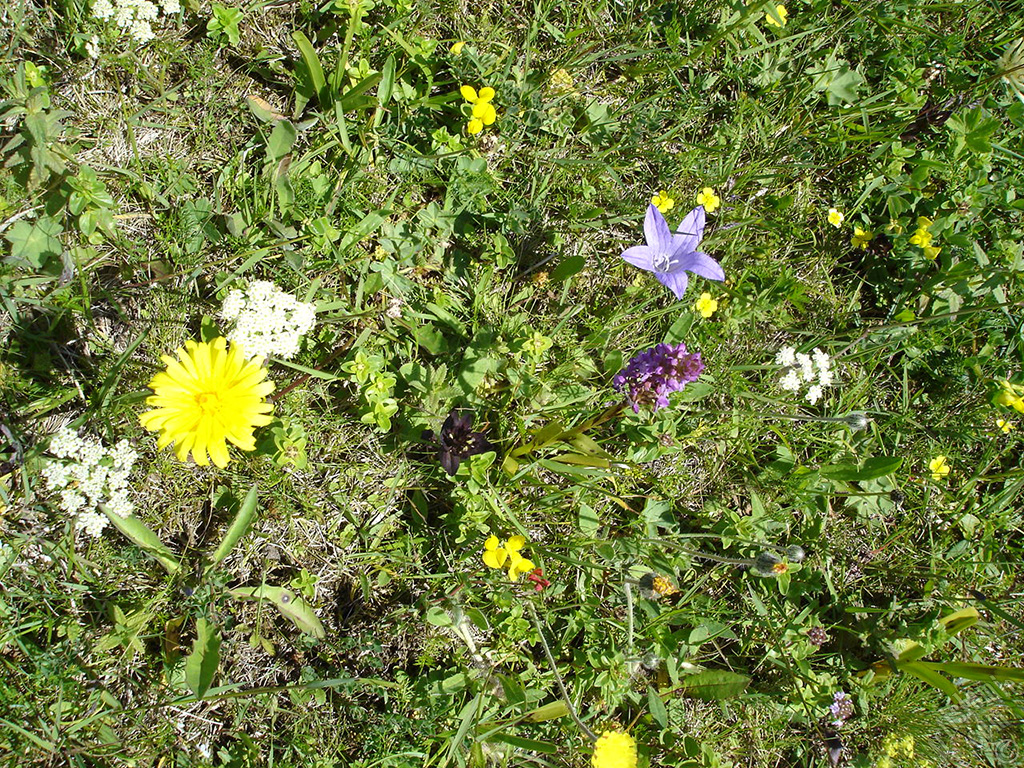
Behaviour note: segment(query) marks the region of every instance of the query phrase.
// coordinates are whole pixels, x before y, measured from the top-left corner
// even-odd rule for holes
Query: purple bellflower
[[[634,411],[638,413],[641,405],[653,405],[654,411],[669,405],[668,394],[682,389],[686,384],[697,380],[704,368],[700,353],[688,353],[685,344],[672,345],[663,343],[636,355],[628,363],[613,379],[613,387],[619,391],[626,390],[628,399]]]
[[[659,210],[652,204],[648,208],[644,224],[646,244],[629,248],[622,253],[622,258],[632,265],[644,270],[653,272],[657,280],[670,289],[678,300],[682,298],[688,285],[688,271],[710,280],[723,281],[725,276],[720,264],[707,254],[696,250],[702,237],[705,224],[705,209],[699,205],[685,216],[675,234],[671,232],[665,219]]]

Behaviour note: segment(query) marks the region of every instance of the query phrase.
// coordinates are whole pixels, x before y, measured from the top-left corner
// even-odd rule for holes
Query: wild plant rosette
[[[613,379],[613,385],[616,390],[626,392],[628,401],[635,412],[639,413],[641,406],[652,406],[654,411],[669,405],[668,395],[684,388],[686,384],[695,382],[705,368],[699,353],[689,353],[684,343],[674,345],[662,343],[633,357],[628,363]]]

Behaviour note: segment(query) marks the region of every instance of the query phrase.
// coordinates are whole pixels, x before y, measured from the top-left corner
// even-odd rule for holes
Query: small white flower
[[[61,501],[60,505],[63,510],[69,514],[73,514],[85,504],[85,498],[74,489],[65,489],[61,495]]]
[[[782,366],[789,367],[796,364],[796,356],[795,349],[791,346],[786,346],[779,350],[775,358],[775,363]]]
[[[830,369],[831,359],[829,355],[818,348],[814,348],[812,355],[816,366],[821,370],[826,370]]]
[[[77,458],[82,442],[78,435],[70,429],[66,427],[55,434],[51,439],[48,451],[53,455],[62,458]]]
[[[800,367],[801,375],[804,381],[810,381],[815,377],[813,360],[809,355],[802,353],[796,353],[796,359],[797,365]]]
[[[816,384],[808,388],[806,395],[807,401],[812,404],[816,404],[823,394],[823,388]]]
[[[93,511],[87,511],[78,515],[76,523],[76,528],[83,530],[86,534],[95,538],[100,536],[108,523],[108,519],[101,513]]]
[[[115,6],[108,0],[95,0],[92,7],[92,16],[97,19],[104,20],[110,19],[115,13]]]
[[[302,337],[315,326],[316,305],[300,302],[293,296],[282,291],[269,281],[252,281],[245,291],[231,291],[226,298],[220,316],[233,322],[233,326],[226,335],[229,341],[242,347],[248,356],[275,356],[287,359],[298,353]]]
[[[107,503],[106,506],[111,512],[123,518],[130,516],[134,510],[134,504],[128,498],[126,494],[122,493],[114,493]]]
[[[115,17],[115,23],[122,28],[126,28],[132,25],[135,15],[135,8],[130,5],[121,4],[117,9]]]
[[[145,43],[155,38],[150,22],[144,20],[138,19],[132,23],[130,33],[135,40],[140,43]]]
[[[52,461],[48,461],[41,472],[49,490],[60,490],[67,486],[70,474],[68,466],[60,462]]]
[[[220,314],[226,320],[231,321],[235,320],[245,307],[246,303],[246,297],[244,291],[237,290],[231,290],[225,299]]]
[[[826,369],[819,369],[818,374],[818,384],[822,387],[826,387],[831,385],[833,381],[833,374],[830,369],[824,368]]]
[[[798,391],[801,386],[801,382],[800,377],[796,369],[791,369],[779,380],[779,386],[783,389],[789,391]]]
[[[90,39],[85,44],[85,50],[90,59],[98,59],[100,54],[99,39],[98,35],[92,35]]]
[[[159,11],[158,6],[148,0],[142,0],[136,3],[136,19],[148,21],[155,21],[159,16]]]
[[[168,16],[178,14],[181,10],[179,0],[164,0],[163,7],[164,14]]]

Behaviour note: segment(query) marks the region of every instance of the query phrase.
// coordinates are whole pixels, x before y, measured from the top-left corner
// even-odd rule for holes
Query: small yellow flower
[[[667,192],[665,190],[661,190],[651,198],[651,204],[653,205],[663,214],[667,213],[674,205],[674,199],[668,196]]]
[[[780,28],[786,25],[788,18],[788,11],[784,4],[776,4],[775,9],[776,13],[781,20],[781,23],[769,13],[765,13],[765,20],[766,24]]]
[[[710,318],[718,308],[718,301],[712,297],[710,293],[705,292],[700,295],[694,306],[695,311],[699,312],[704,319]]]
[[[906,757],[910,759],[914,759],[915,749],[915,740],[912,735],[908,735],[900,741],[900,747]]]
[[[828,222],[836,228],[840,228],[845,220],[845,215],[841,211],[834,207],[831,207],[828,212]]]
[[[850,242],[853,247],[858,248],[862,250],[866,250],[868,245],[873,238],[874,234],[859,227],[855,226],[853,235]]]
[[[451,46],[449,50],[451,54],[456,55],[460,55],[465,45],[465,41],[458,41]]]
[[[926,228],[918,228],[910,239],[910,243],[919,247],[926,248],[930,246],[933,238],[932,234]]]
[[[896,757],[898,753],[899,741],[893,733],[889,733],[886,737],[883,742],[882,748],[886,756],[891,758]]]
[[[635,740],[628,734],[620,731],[607,730],[595,742],[592,758],[592,768],[636,768],[637,762],[637,749]]]
[[[566,94],[574,91],[574,80],[570,73],[564,68],[559,68],[552,73],[549,82],[549,88],[553,93],[560,94]]]
[[[472,86],[464,85],[459,90],[464,99],[472,105],[471,119],[467,122],[467,133],[476,134],[482,131],[483,127],[494,123],[497,115],[495,107],[490,103],[495,95],[495,90],[490,87],[482,87],[478,93]]]
[[[933,481],[938,482],[942,480],[950,474],[950,468],[945,455],[939,455],[931,460],[928,465],[931,475]]]
[[[712,213],[720,206],[721,202],[720,198],[715,193],[714,189],[710,187],[705,187],[696,195],[696,203],[704,207],[707,213]]]
[[[536,566],[530,560],[523,557],[519,552],[526,543],[525,537],[519,536],[512,536],[503,547],[496,536],[492,535],[485,542],[485,548],[482,558],[485,565],[495,569],[504,567],[507,561],[508,567],[508,574],[511,581],[516,582],[520,575],[534,570]]]
[[[1005,434],[1009,434],[1016,426],[1013,422],[1000,418],[996,422],[997,427]]]
[[[923,250],[925,257],[931,260],[935,260],[941,251],[941,247],[928,246],[924,246]]]

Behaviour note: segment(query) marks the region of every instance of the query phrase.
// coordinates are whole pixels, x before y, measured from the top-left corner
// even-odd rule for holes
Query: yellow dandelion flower
[[[700,295],[694,306],[695,311],[699,312],[704,319],[710,318],[718,308],[718,301],[712,297],[710,293],[705,292]]]
[[[788,11],[784,4],[777,4],[775,7],[775,11],[778,17],[778,20],[770,13],[765,13],[765,23],[771,26],[779,27],[780,28],[786,25],[788,18]]]
[[[836,208],[833,207],[829,209],[827,217],[830,224],[837,228],[841,227],[845,219],[845,214]]]
[[[938,482],[942,480],[950,474],[950,468],[945,455],[939,455],[931,460],[928,465],[931,475],[933,481]]]
[[[665,190],[661,190],[651,198],[651,204],[655,206],[663,215],[673,208],[674,204],[674,199],[668,196],[667,192]]]
[[[596,741],[592,758],[592,768],[636,768],[637,762],[637,749],[635,740],[627,733],[609,730],[604,732]]]
[[[874,234],[859,227],[855,226],[853,235],[850,242],[853,247],[858,248],[862,250],[866,250],[868,245],[873,238]]]
[[[160,356],[167,369],[156,374],[148,385],[155,393],[145,401],[156,408],[140,415],[140,422],[145,429],[160,433],[158,449],[174,443],[177,459],[185,461],[190,452],[197,465],[206,466],[210,460],[219,468],[224,468],[230,460],[226,442],[230,442],[244,451],[255,450],[254,428],[271,423],[273,406],[264,399],[275,387],[268,379],[262,356],[247,360],[242,346],[234,345],[227,351],[225,338],[217,338],[210,342],[187,341],[185,347],[176,351],[177,360],[167,355]]]
[[[696,195],[696,201],[697,205],[704,206],[706,213],[712,213],[720,206],[721,200],[715,193],[714,189],[710,187],[705,187]]]

